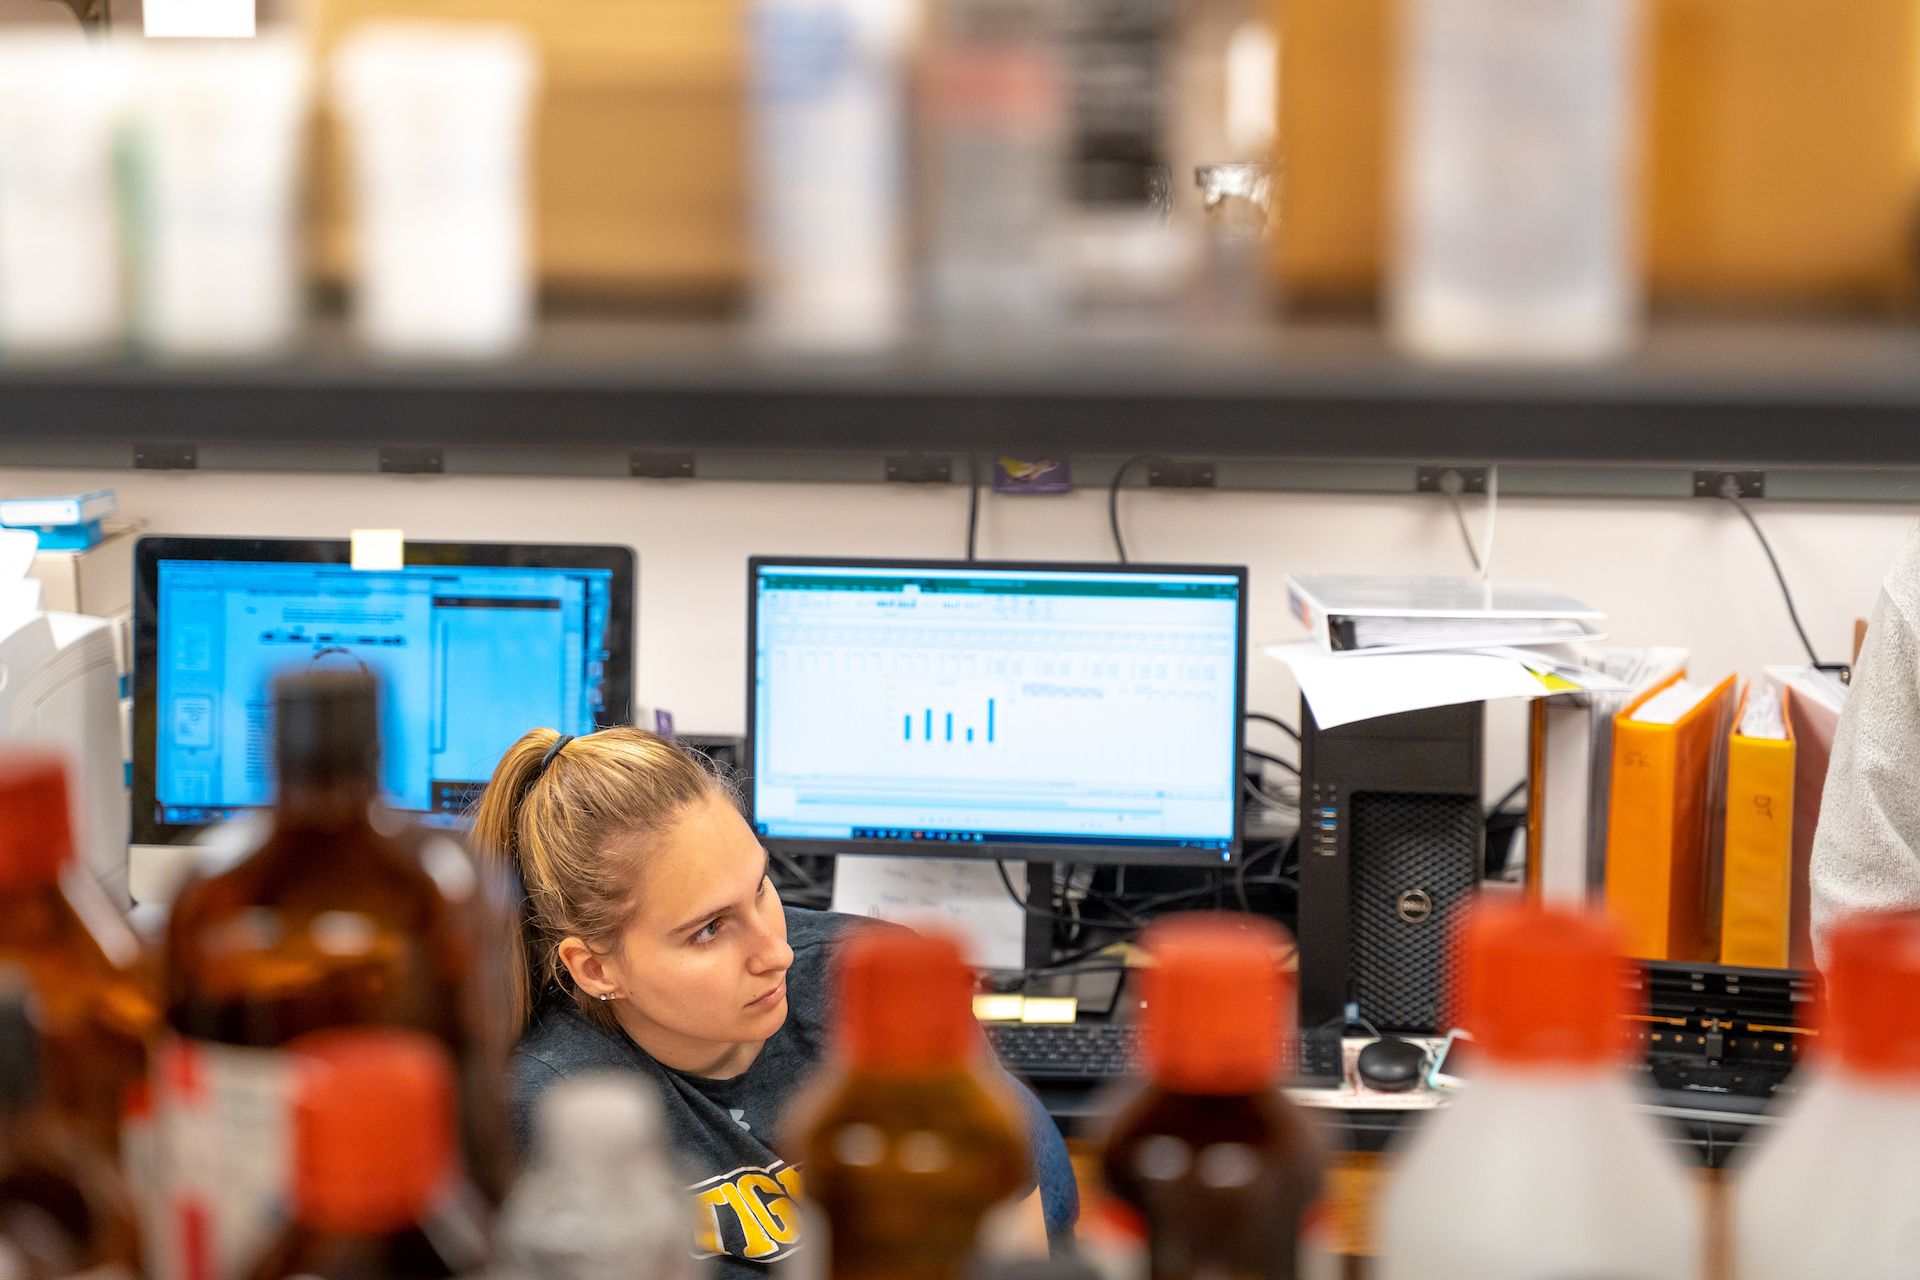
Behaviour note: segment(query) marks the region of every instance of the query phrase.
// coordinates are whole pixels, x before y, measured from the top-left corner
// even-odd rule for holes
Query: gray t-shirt
[[[518,1141],[526,1149],[538,1096],[563,1077],[600,1069],[635,1071],[655,1081],[662,1099],[671,1143],[702,1212],[695,1250],[700,1256],[721,1255],[716,1262],[718,1280],[765,1280],[765,1265],[786,1257],[800,1246],[800,1222],[792,1203],[800,1189],[799,1174],[771,1147],[788,1104],[823,1057],[831,1004],[829,986],[832,944],[846,928],[867,925],[860,917],[786,907],[787,940],[795,955],[788,973],[788,1016],[745,1073],[727,1080],[707,1079],[663,1066],[621,1032],[608,1033],[585,1020],[570,1000],[548,1003],[522,1040],[513,1060],[512,1116]]]

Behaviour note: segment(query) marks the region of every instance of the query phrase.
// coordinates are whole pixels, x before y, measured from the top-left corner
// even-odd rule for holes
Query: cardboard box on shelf
[[[719,299],[738,289],[746,272],[742,15],[738,0],[312,0],[307,17],[321,69],[324,102],[324,57],[339,33],[360,20],[383,17],[518,23],[533,35],[544,59],[532,152],[536,265],[543,286],[564,293],[671,299]],[[324,109],[320,114],[312,186],[314,266],[326,280],[345,279],[352,253],[345,156],[339,132]]]
[[[133,549],[143,527],[135,522],[107,521],[102,541],[83,551],[55,550],[36,553],[29,575],[42,583],[42,608],[109,618],[130,612],[133,586]]]

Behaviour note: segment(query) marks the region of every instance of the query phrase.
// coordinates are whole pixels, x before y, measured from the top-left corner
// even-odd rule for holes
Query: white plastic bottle
[[[1827,1007],[1818,1060],[1805,1067],[1806,1087],[1779,1127],[1764,1139],[1734,1184],[1733,1273],[1737,1280],[1807,1280],[1818,1277],[1883,1280],[1920,1275],[1920,914],[1858,916],[1835,931],[1827,971]]]
[[[649,1085],[634,1075],[607,1072],[582,1075],[556,1084],[540,1099],[533,1160],[503,1205],[498,1227],[502,1252],[515,1272],[529,1280],[688,1280],[702,1270],[692,1254],[695,1226],[686,1192],[664,1147],[661,1108]]]
[[[1602,920],[1569,911],[1505,905],[1477,907],[1462,929],[1456,965],[1459,1007],[1477,1048],[1469,1083],[1450,1106],[1435,1113],[1416,1131],[1384,1194],[1380,1217],[1381,1280],[1696,1280],[1703,1260],[1697,1196],[1650,1117],[1634,1110],[1621,1062],[1626,995],[1615,933]]]
[[[1405,28],[1400,123],[1398,242],[1391,290],[1396,338],[1413,353],[1442,360],[1565,361],[1603,358],[1623,351],[1633,336],[1639,306],[1633,236],[1633,153],[1639,0],[1408,0]]]

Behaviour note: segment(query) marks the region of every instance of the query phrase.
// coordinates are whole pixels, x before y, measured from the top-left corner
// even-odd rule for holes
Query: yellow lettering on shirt
[[[779,1246],[762,1225],[761,1217],[749,1203],[754,1198],[735,1183],[727,1182],[718,1187],[734,1210],[746,1239],[745,1257],[754,1260],[763,1259],[779,1250]]]
[[[745,1200],[769,1235],[780,1244],[792,1244],[799,1236],[799,1220],[793,1202],[781,1193],[781,1186],[774,1179],[758,1173],[749,1173],[741,1176],[736,1183]],[[766,1193],[773,1193],[773,1200],[766,1199]]]

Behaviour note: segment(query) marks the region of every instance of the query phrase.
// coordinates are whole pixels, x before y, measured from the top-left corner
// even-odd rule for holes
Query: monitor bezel
[[[161,560],[351,564],[351,542],[344,539],[243,538],[152,535],[139,538],[134,551],[134,604],[132,622],[132,696],[131,843],[148,845],[185,844],[210,824],[167,824],[156,817],[158,600],[157,575]],[[610,570],[604,722],[598,728],[630,723],[635,672],[637,554],[632,547],[608,544],[538,544],[407,540],[402,548],[405,566],[427,566]]]
[[[1243,565],[1045,561],[904,559],[757,555],[749,557],[747,568],[746,705],[746,757],[749,773],[743,795],[749,823],[758,828],[754,816],[758,779],[752,775],[757,759],[757,727],[758,579],[763,566],[880,569],[1029,573],[1037,572],[1160,575],[1173,574],[1231,576],[1237,580],[1235,699],[1233,725],[1233,832],[1227,850],[1089,843],[949,843],[825,837],[759,836],[761,843],[771,851],[791,855],[843,854],[979,860],[1232,868],[1240,863],[1244,847],[1244,796],[1239,772],[1243,764],[1249,635],[1249,569]]]

